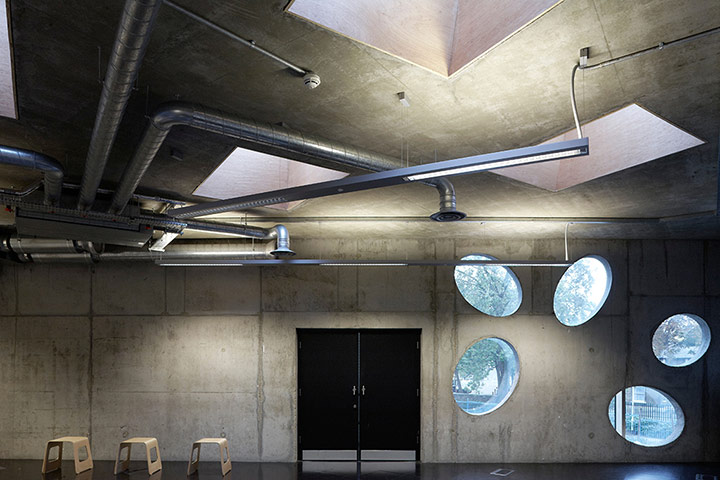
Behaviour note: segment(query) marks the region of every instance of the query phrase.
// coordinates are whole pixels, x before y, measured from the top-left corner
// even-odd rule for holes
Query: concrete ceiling
[[[184,0],[177,3],[322,76],[322,85],[311,91],[290,70],[165,6],[161,10],[138,80],[104,176],[103,188],[114,188],[145,127],[147,115],[162,102],[179,98],[265,121],[282,122],[295,129],[400,158],[402,145],[407,145],[410,165],[536,144],[571,128],[570,74],[581,47],[590,46],[592,64],[719,26],[720,3],[715,0],[566,0],[449,79],[285,13],[286,0],[212,0],[194,3]],[[501,237],[518,235],[542,237],[562,235],[564,222],[537,222],[548,217],[641,219],[631,222],[572,227],[578,236],[616,238],[719,238],[720,222],[710,213],[717,207],[718,143],[720,128],[720,33],[607,67],[577,74],[576,89],[581,121],[588,121],[635,102],[704,140],[706,144],[554,193],[488,172],[454,178],[459,209],[469,214],[470,221],[439,225],[426,218],[437,209],[438,193],[422,185],[408,185],[311,200],[285,213],[263,207],[224,217],[262,225],[283,221],[292,235],[305,237],[369,235],[419,237],[483,235]],[[103,74],[124,2],[10,0],[19,119],[0,118],[0,143],[31,149],[54,156],[64,165],[69,182],[80,182],[101,88],[98,77]],[[225,157],[236,143],[216,135],[176,126],[140,185],[139,192],[185,199]],[[17,172],[1,171],[2,184],[18,183]],[[412,106],[403,108],[395,93],[405,91]],[[183,152],[182,162],[170,157],[170,148]],[[498,223],[483,220],[518,218],[523,222]]]

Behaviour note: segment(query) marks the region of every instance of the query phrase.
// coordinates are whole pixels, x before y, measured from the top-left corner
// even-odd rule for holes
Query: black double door
[[[391,329],[375,330],[340,330],[309,329],[297,331],[298,345],[298,443],[302,460],[344,460],[419,459],[420,401],[420,330]]]

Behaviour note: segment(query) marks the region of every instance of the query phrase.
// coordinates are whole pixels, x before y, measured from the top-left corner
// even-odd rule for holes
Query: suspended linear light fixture
[[[451,168],[439,171],[413,175],[406,177],[408,181],[418,181],[433,178],[472,173],[494,169],[535,163],[539,163],[544,161],[567,158],[584,155],[587,155],[588,150],[586,145],[585,150],[578,148],[553,152],[552,153],[524,156],[516,158],[492,160],[492,159],[473,165]],[[467,157],[468,160],[476,157]],[[485,155],[479,155],[478,157],[485,157]]]
[[[396,185],[438,177],[442,177],[473,173],[507,167],[588,155],[589,151],[589,143],[587,137],[572,140],[503,151],[373,173],[313,184],[250,195],[169,210],[168,215],[177,218],[189,218],[255,207],[263,205],[315,198]]]

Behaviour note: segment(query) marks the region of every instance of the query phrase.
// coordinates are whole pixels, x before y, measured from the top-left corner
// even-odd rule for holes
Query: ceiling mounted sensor
[[[308,72],[303,78],[303,79],[305,86],[309,89],[313,89],[320,85],[321,81],[320,77],[316,74],[311,72]]]

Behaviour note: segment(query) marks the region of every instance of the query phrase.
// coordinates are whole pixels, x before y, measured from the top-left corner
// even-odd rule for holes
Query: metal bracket
[[[579,62],[580,68],[586,68],[589,57],[590,51],[590,47],[585,47],[581,49],[580,50],[580,55]]]

